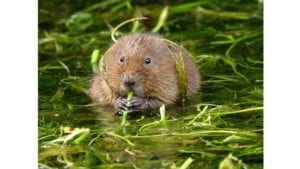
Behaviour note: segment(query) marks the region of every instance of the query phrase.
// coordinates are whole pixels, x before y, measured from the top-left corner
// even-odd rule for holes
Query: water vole
[[[113,105],[116,109],[116,111],[120,113],[127,108],[134,111],[140,111],[148,109],[154,109],[159,108],[163,103],[167,106],[173,104],[180,99],[181,94],[180,93],[178,74],[174,57],[175,55],[180,53],[183,59],[187,82],[186,95],[190,96],[197,92],[200,87],[201,80],[199,72],[195,64],[191,59],[185,49],[181,47],[167,43],[162,37],[157,35],[144,33],[137,33],[124,36],[111,46],[106,53],[104,62],[105,66],[105,70],[103,72],[99,72],[93,77],[89,91],[90,96],[94,102],[103,105]],[[129,91],[134,91],[134,96],[129,102],[126,98]]]

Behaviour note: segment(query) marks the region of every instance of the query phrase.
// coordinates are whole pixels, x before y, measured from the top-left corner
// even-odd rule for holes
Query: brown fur
[[[106,54],[104,63],[105,63],[105,72],[98,72],[93,78],[89,92],[90,97],[92,98],[94,102],[104,105],[114,105],[115,100],[119,97],[123,97],[126,98],[128,92],[123,85],[124,81],[123,80],[125,76],[133,75],[138,79],[135,87],[134,96],[145,99],[151,97],[157,98],[159,101],[167,106],[172,104],[179,100],[180,94],[179,92],[178,81],[174,56],[171,53],[181,50],[184,61],[185,68],[187,79],[187,96],[190,96],[194,94],[199,90],[201,81],[199,72],[195,64],[189,56],[186,50],[179,49],[179,47],[173,46],[162,40],[162,37],[157,35],[141,33],[142,34],[133,34],[122,37],[114,44],[110,47]],[[151,64],[145,66],[144,61],[145,57],[151,58]],[[125,62],[120,65],[120,56],[125,56]]]

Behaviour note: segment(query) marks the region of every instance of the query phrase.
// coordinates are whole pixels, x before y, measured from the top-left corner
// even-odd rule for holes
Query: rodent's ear
[[[170,40],[166,39],[162,39],[168,49],[168,50],[171,54],[173,56],[178,55],[175,53],[179,52],[176,50],[181,49],[181,46],[174,42]]]
[[[170,40],[166,39],[162,39],[165,43],[167,47],[180,47],[178,44]]]
[[[175,58],[176,58],[177,52],[177,50],[175,49],[180,49],[181,47],[176,43],[167,39],[162,39],[164,43],[168,49],[168,52]]]

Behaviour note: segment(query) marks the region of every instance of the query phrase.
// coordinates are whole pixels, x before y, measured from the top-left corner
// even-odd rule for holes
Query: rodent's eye
[[[125,61],[125,56],[121,56],[119,60],[121,62],[119,63],[124,63]]]
[[[150,58],[146,58],[145,60],[144,58],[144,64],[150,64],[151,63],[151,59]]]

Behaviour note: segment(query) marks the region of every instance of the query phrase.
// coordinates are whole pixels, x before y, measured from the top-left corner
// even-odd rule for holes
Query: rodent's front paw
[[[127,102],[126,106],[129,108],[139,108],[145,103],[145,99],[140,98],[136,97],[134,97],[129,101]]]
[[[128,100],[124,98],[120,98],[116,99],[115,105],[116,111],[119,114],[123,114],[124,111],[135,112],[141,111],[142,110],[142,106],[145,104],[146,100],[141,98],[135,97],[134,97],[130,100]]]
[[[118,98],[117,100],[116,98],[115,106],[116,112],[119,114],[123,114],[124,111],[129,109],[128,108],[126,105],[128,104],[128,100],[124,98]]]
[[[139,112],[143,111],[143,107],[146,102],[146,100],[141,98],[135,97],[134,97],[129,101],[127,102],[126,106],[130,112]]]
[[[135,97],[134,97],[130,100],[128,100],[124,98],[118,98],[115,103],[116,112],[119,114],[123,114],[124,111],[135,112],[141,111],[142,110],[142,106],[145,104],[146,100],[141,98]]]

